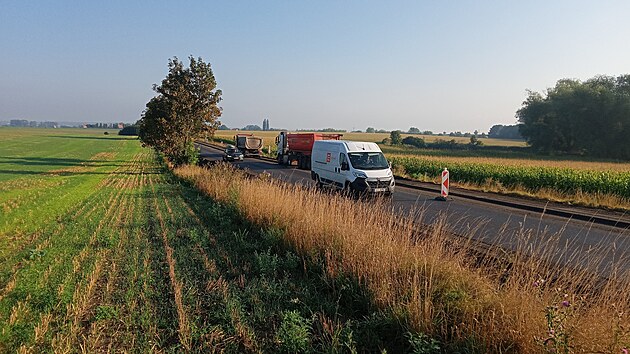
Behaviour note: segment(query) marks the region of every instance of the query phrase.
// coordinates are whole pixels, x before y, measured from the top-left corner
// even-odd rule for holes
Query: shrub
[[[423,148],[427,147],[425,141],[421,138],[420,137],[408,136],[409,137],[405,137],[402,141],[402,144],[413,146],[419,148]]]
[[[127,126],[122,129],[118,132],[118,135],[129,136],[137,136],[138,134],[137,126],[133,125],[131,126]]]

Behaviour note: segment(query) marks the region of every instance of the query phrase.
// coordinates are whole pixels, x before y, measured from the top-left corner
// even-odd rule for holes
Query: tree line
[[[544,153],[566,153],[618,159],[630,159],[630,75],[622,75],[617,77],[607,76],[597,76],[583,82],[575,79],[564,79],[557,81],[556,85],[543,93],[528,91],[528,96],[516,114],[519,124],[520,132],[534,150]]]

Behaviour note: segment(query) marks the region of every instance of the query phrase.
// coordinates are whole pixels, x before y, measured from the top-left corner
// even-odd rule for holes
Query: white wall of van
[[[320,187],[329,187],[367,193],[382,193],[389,194],[393,193],[395,185],[394,177],[390,167],[380,148],[376,143],[368,142],[359,142],[339,140],[322,140],[314,142],[311,158],[311,176]]]

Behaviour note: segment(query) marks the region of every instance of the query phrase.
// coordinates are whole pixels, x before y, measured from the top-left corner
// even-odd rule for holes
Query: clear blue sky
[[[262,123],[263,118],[269,118],[272,127],[296,128],[407,129],[412,126],[432,131],[487,131],[492,124],[514,124],[514,114],[526,96],[526,89],[541,91],[563,78],[586,79],[599,74],[616,75],[630,73],[630,1],[223,1],[219,2],[199,1],[0,1],[0,120],[13,119],[106,122],[138,120],[147,101],[153,96],[152,85],[160,82],[167,72],[167,62],[170,57],[200,56],[211,63],[220,89],[224,91],[222,122],[231,127]]]

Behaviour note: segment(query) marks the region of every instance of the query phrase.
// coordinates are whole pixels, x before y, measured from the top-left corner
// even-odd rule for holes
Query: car
[[[243,161],[244,157],[243,153],[237,148],[231,145],[227,146],[224,152],[223,159],[223,161]]]

